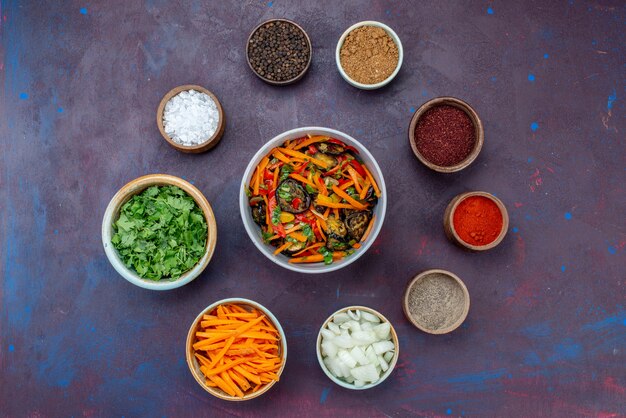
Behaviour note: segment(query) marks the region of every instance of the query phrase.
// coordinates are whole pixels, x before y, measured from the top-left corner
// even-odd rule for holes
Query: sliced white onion
[[[391,362],[395,355],[395,346],[391,339],[391,327],[389,323],[381,322],[380,318],[368,312],[357,310],[336,314],[333,318],[321,332],[322,338],[321,351],[323,362],[330,373],[339,378],[358,387],[362,387],[366,384],[377,382],[382,374],[389,371]]]
[[[393,350],[395,347],[392,341],[381,341],[380,342],[376,342],[372,344],[374,351],[377,355],[385,353],[385,352]]]
[[[360,320],[360,312],[359,310],[353,311],[348,310],[347,313],[353,320],[358,321]]]
[[[361,317],[365,320],[374,323],[379,323],[381,322],[379,317],[368,312],[364,311],[361,312]]]
[[[345,313],[339,313],[333,317],[333,322],[338,325],[339,325],[350,320],[350,316],[349,316]]]

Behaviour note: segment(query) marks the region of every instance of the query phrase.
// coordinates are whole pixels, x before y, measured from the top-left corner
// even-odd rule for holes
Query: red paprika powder
[[[453,226],[455,231],[463,241],[469,244],[477,246],[484,246],[496,240],[502,230],[503,224],[503,217],[499,208],[495,202],[488,198],[483,196],[469,196],[461,201],[456,208],[453,217]]]

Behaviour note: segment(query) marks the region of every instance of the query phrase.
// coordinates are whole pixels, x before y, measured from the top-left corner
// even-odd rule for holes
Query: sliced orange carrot
[[[348,188],[357,184],[352,180],[351,180],[347,182],[346,183],[339,187],[339,189],[344,191]]]
[[[239,366],[235,366],[234,369],[247,379],[252,382],[257,384],[261,384],[259,377],[251,373],[245,369]]]
[[[238,387],[226,372],[221,372],[220,376],[235,392],[238,397],[243,398],[244,395],[240,388]]]
[[[321,236],[324,242],[328,241],[324,233],[327,229],[328,228],[326,223],[325,220],[321,219],[317,219],[316,223]]]
[[[304,248],[304,249],[295,253],[294,256],[297,256],[307,251],[323,246],[324,244],[323,242],[319,242],[317,243],[316,243]],[[319,222],[319,220],[316,221]]]
[[[218,376],[209,376],[208,378],[218,386],[218,387],[231,396],[236,396],[237,394],[234,389]]]
[[[289,164],[291,161],[282,153],[277,149],[274,149],[273,154],[277,159],[285,163]]]
[[[317,189],[319,188],[319,186],[313,183],[313,182],[306,178],[296,173],[292,173],[288,176],[294,179],[309,185]]]
[[[338,187],[334,185],[333,184],[332,189],[338,196],[339,196],[343,198],[347,202],[353,206],[358,209],[363,210],[367,209],[367,206],[361,203],[354,199],[343,190],[342,190]]]
[[[368,226],[365,232],[360,241],[360,242],[364,242],[367,238],[370,233],[375,221],[376,217],[377,216],[373,215],[369,225]]]
[[[314,143],[321,142],[328,140],[330,138],[327,136],[312,136],[307,139],[296,146],[294,149],[300,149],[308,146]]]
[[[308,155],[291,149],[283,148],[278,148],[281,152],[287,155],[305,160],[310,161],[319,166],[323,168],[328,168],[328,164],[327,163],[323,161]]]
[[[370,178],[366,179],[359,196],[360,199],[363,200],[365,199],[371,183],[370,183],[369,179]]]
[[[376,196],[379,197],[381,196],[381,193],[379,188],[371,173],[364,164],[362,166],[367,175],[367,176],[370,181],[371,185],[374,189]]]
[[[287,241],[282,245],[277,248],[273,253],[274,255],[278,255],[279,254],[283,251],[285,250],[292,245],[293,245],[291,242]]]
[[[298,232],[293,232],[289,234],[289,236],[301,242],[305,242],[309,239],[303,234]]]
[[[287,261],[290,263],[311,263],[320,262],[324,261],[324,256],[320,254],[316,254],[316,255],[307,256],[303,257],[291,258]]]

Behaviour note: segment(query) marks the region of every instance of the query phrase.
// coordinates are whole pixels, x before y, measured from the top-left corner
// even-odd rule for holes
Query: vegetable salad
[[[288,255],[290,263],[321,263],[330,264],[352,254],[368,236],[375,220],[374,210],[381,192],[371,173],[359,157],[358,150],[337,139],[326,136],[308,136],[288,141],[273,149],[260,161],[251,178],[247,192],[253,219],[261,228],[263,240],[276,248],[274,254]]]

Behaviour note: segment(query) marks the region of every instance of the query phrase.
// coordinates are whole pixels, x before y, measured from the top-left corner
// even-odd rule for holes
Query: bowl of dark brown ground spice
[[[246,53],[248,65],[257,76],[267,83],[274,85],[285,85],[293,83],[301,79],[307,71],[311,63],[312,49],[310,40],[304,29],[294,22],[286,19],[273,19],[264,22],[255,27],[248,38],[246,49]]]
[[[368,90],[377,89],[384,86],[393,80],[400,70],[403,59],[403,50],[401,42],[397,34],[389,27],[382,23],[374,21],[364,21],[355,24],[348,28],[339,39],[336,49],[336,63],[341,76],[351,85],[358,88]]]
[[[484,141],[484,132],[482,122],[472,107],[465,102],[453,97],[439,97],[424,103],[413,115],[408,131],[410,145],[415,155],[424,165],[438,172],[449,173],[459,171],[470,165],[476,158],[480,152]]]
[[[460,326],[466,318],[470,308],[470,298],[467,288],[461,279],[449,271],[438,269],[431,269],[423,272],[415,276],[410,282],[404,294],[403,309],[406,318],[419,329],[430,334],[443,334],[451,332]]]
[[[474,251],[483,251],[491,249],[498,245],[504,238],[508,230],[509,220],[508,213],[503,203],[496,197],[488,193],[480,191],[461,193],[453,198],[447,207],[444,216],[444,229],[447,236],[451,241],[466,249]]]

